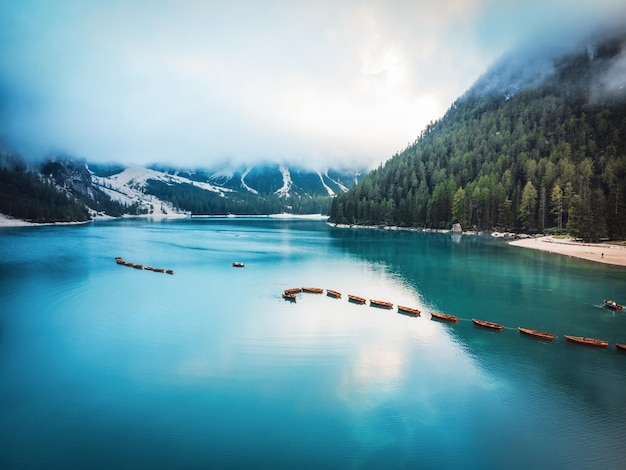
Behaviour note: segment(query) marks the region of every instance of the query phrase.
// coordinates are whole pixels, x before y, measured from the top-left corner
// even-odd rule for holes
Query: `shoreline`
[[[111,220],[131,218],[140,218],[161,220],[183,218],[260,218],[283,219],[322,220],[328,219],[328,216],[317,214],[292,214],[284,213],[260,215],[235,215],[231,214],[223,215],[193,215],[186,213],[154,214],[128,215],[124,215],[118,218],[114,217],[97,215],[90,220],[81,222],[60,222],[36,223],[10,217],[0,213],[0,228],[38,227],[60,225],[73,225],[93,223],[104,220]]]
[[[7,216],[3,214],[0,214],[0,228],[9,228],[32,227],[38,227],[60,225],[77,225],[90,223],[95,220],[91,220],[79,222],[58,222],[38,223],[26,221],[21,219],[17,219]]]
[[[579,259],[603,264],[626,267],[626,247],[607,243],[587,243],[577,242],[569,238],[562,239],[550,236],[531,238],[509,241],[508,245],[568,256]]]
[[[440,229],[417,227],[406,227],[382,225],[369,225],[347,224],[343,224],[327,222],[328,226],[341,229],[355,229],[372,230],[395,231],[417,232],[422,233],[439,233],[457,235],[489,235],[489,232],[466,231],[456,232],[450,229]]]
[[[64,222],[54,222],[38,223],[10,217],[0,213],[0,228],[40,227],[51,226],[79,225],[93,223],[105,220],[114,220],[118,218],[115,217],[98,215],[89,220],[84,221]],[[131,216],[122,216],[118,219],[130,218],[143,218],[164,219],[188,217],[186,214],[165,214],[167,215],[141,214],[143,215]]]
[[[626,267],[626,246],[615,245],[608,243],[587,243],[577,242],[570,238],[556,238],[552,236],[546,236],[508,241],[508,245],[567,256],[587,261],[615,266]],[[106,217],[97,217],[89,221],[82,222],[48,223],[39,224],[12,218],[0,213],[0,228],[49,226],[50,225],[69,225],[91,223],[104,219]],[[271,214],[257,217],[278,218],[306,218],[322,220],[325,218],[318,214],[298,217],[288,214]],[[449,230],[443,230],[391,227],[383,227],[387,230],[399,230],[427,232],[453,233]],[[334,224],[327,224],[339,228],[354,228],[381,229],[377,226],[361,226]],[[150,215],[135,216],[135,217],[158,218],[195,217],[187,215],[177,214],[172,217],[161,215],[157,217]],[[463,235],[476,235],[476,232],[462,232]],[[212,217],[210,216],[195,216],[199,217]]]
[[[577,242],[570,238],[556,238],[552,236],[542,236],[507,241],[508,245],[567,256],[587,261],[608,265],[626,267],[626,246],[615,245],[608,243],[589,243]],[[417,232],[449,233],[455,235],[488,235],[488,233],[467,231],[460,232],[444,229],[434,229],[412,228],[389,226],[365,226],[342,224],[329,224],[328,225],[339,228],[345,228],[391,230]],[[492,232],[491,236],[498,238],[511,238],[514,234],[506,233]]]

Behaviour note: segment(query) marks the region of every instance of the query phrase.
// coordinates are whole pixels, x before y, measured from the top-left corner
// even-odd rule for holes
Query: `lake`
[[[0,469],[330,468],[388,469],[403,468],[622,468],[626,459],[626,354],[615,351],[615,342],[626,343],[626,314],[601,308],[603,298],[626,302],[626,270],[509,246],[491,237],[396,231],[334,228],[322,221],[257,218],[196,218],[171,220],[124,220],[77,225],[0,229]],[[340,300],[321,294],[298,293],[295,304],[280,297],[285,288],[312,286],[342,292]],[[564,342],[563,334],[603,338],[610,347],[596,348]],[[392,311],[348,302],[347,294],[393,302]],[[518,325],[559,335],[554,343],[518,334]],[[173,270],[171,275],[117,265],[116,255],[131,263]],[[472,318],[494,321],[507,327],[500,333],[473,325]],[[432,320],[431,310],[460,316],[458,324]],[[420,318],[397,313],[397,304],[421,309]],[[234,261],[246,263],[242,269],[231,266]]]

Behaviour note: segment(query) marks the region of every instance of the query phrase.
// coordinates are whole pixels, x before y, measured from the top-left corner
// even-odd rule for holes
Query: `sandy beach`
[[[587,243],[577,242],[569,238],[556,238],[549,236],[544,237],[517,240],[509,242],[510,245],[515,246],[549,252],[578,258],[590,261],[620,266],[626,266],[626,247],[607,243]]]
[[[29,226],[33,226],[37,225],[30,222],[22,221],[24,220],[16,219],[12,218],[0,213],[0,227],[16,227]]]

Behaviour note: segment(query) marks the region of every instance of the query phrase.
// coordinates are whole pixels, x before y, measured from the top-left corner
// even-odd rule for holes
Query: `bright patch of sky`
[[[494,60],[517,44],[538,37],[568,37],[567,32],[589,31],[608,20],[623,17],[623,0],[474,0],[254,1],[155,0],[147,2],[120,0],[5,0],[0,3],[0,133],[6,145],[30,158],[65,153],[92,161],[132,164],[164,163],[181,166],[210,166],[215,163],[288,162],[320,167],[359,164],[372,168],[407,146],[429,122],[440,118],[456,98],[463,94]]]

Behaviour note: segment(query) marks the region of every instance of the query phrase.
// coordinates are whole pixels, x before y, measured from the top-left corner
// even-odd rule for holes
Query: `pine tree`
[[[528,230],[535,228],[535,220],[537,197],[537,191],[533,185],[529,180],[524,187],[521,198],[519,213],[519,218],[523,229]]]
[[[556,215],[556,223],[558,229],[563,229],[563,192],[558,184],[555,184],[552,191],[551,198],[551,212]]]

